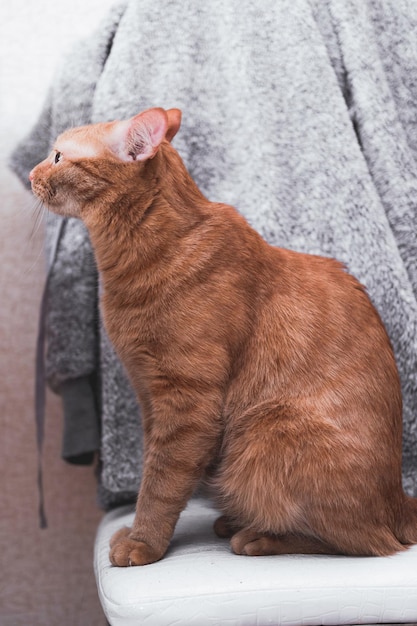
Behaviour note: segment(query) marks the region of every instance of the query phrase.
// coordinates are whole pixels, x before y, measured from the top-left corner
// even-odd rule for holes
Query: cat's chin
[[[53,199],[53,194],[52,190],[48,187],[36,181],[32,181],[31,185],[32,191],[37,198],[42,201],[45,205],[49,207]]]
[[[49,211],[63,217],[67,218],[71,217],[76,218],[81,218],[81,211],[79,206],[69,202],[64,204],[60,203],[55,203],[52,201],[44,202]]]
[[[32,181],[32,191],[46,207],[49,211],[54,213],[63,217],[80,217],[81,207],[71,199],[67,198],[63,201],[59,198],[59,194],[57,194],[48,186],[42,185],[36,181]]]

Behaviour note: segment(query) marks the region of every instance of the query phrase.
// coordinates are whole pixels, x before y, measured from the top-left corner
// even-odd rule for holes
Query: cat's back
[[[380,329],[384,337],[386,333],[378,313],[371,301],[364,286],[349,272],[344,264],[332,258],[298,252],[268,245],[268,256],[270,265],[273,270],[273,300],[275,308],[285,314],[294,316],[294,320],[302,317],[305,325],[311,320],[316,320],[317,328],[319,327],[318,320],[329,330],[331,326],[337,327],[341,333],[349,327],[356,326],[363,332],[368,325]]]

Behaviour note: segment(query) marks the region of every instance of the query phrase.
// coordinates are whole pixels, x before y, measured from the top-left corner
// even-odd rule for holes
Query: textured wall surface
[[[43,531],[38,528],[38,499],[36,478],[37,458],[33,408],[34,360],[39,304],[44,277],[44,261],[42,245],[42,222],[36,230],[35,202],[6,166],[7,155],[36,119],[56,64],[71,44],[93,28],[114,0],[74,0],[70,3],[17,0],[0,6],[0,331],[0,621],[2,626],[103,626],[105,622],[97,596],[92,565],[94,535],[101,515],[96,505],[95,482],[92,467],[83,468],[66,465],[60,458],[62,416],[60,400],[48,393],[46,436],[44,455],[45,494],[49,527]]]

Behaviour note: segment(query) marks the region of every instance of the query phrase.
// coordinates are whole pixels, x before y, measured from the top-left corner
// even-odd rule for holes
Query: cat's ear
[[[129,160],[145,160],[153,157],[164,139],[168,129],[168,117],[166,111],[161,108],[153,108],[142,113],[129,120],[127,132],[125,140],[124,151]]]
[[[182,114],[179,109],[174,108],[166,111],[168,119],[168,128],[165,136],[166,140],[170,142],[174,137],[178,131],[180,127]]]
[[[154,156],[163,140],[171,141],[175,135],[179,128],[181,120],[181,112],[177,109],[171,109],[167,111],[161,108],[153,108],[139,114],[127,121],[121,122],[117,122],[112,131],[108,143],[112,150],[124,161],[141,160],[146,160]]]

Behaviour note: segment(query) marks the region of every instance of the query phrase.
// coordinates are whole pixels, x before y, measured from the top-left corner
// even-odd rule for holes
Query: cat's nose
[[[30,172],[28,177],[30,181],[32,181],[34,177],[34,170],[30,170],[32,171]]]

